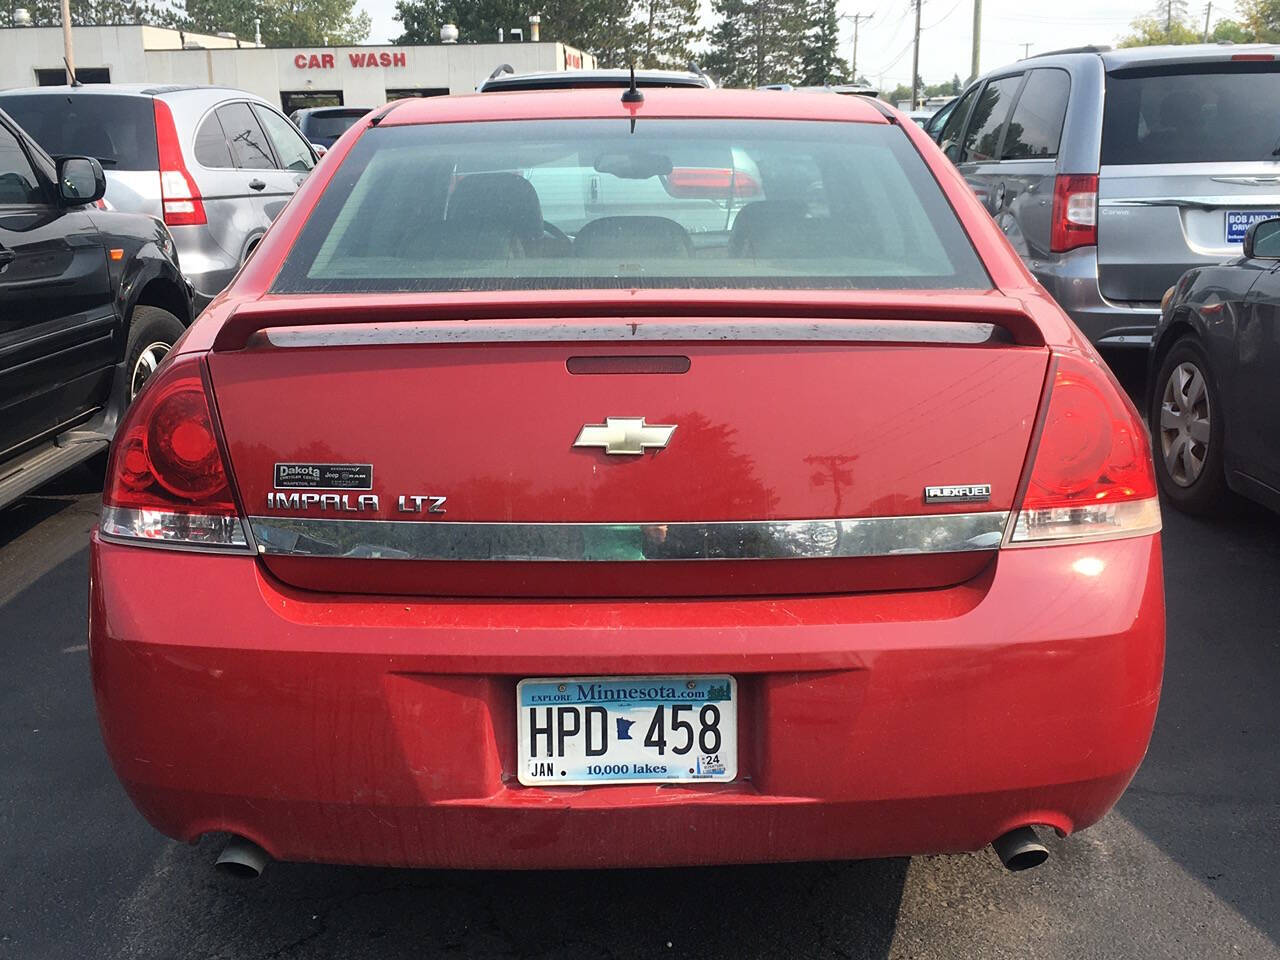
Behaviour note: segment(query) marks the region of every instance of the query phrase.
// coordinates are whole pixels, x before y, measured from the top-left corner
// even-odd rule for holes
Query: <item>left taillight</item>
[[[1107,539],[1146,535],[1160,531],[1161,521],[1151,450],[1144,423],[1113,378],[1095,362],[1076,356],[1057,356],[1054,361],[1051,386],[1025,486],[1007,546],[1030,546],[1056,542]]]
[[[1097,225],[1098,177],[1094,175],[1058,175],[1055,180],[1051,220],[1050,248],[1052,252],[1065,252],[1079,247],[1097,245]]]
[[[155,374],[127,412],[114,441],[105,482],[100,530],[107,537],[154,545],[249,551],[244,525],[233,496],[221,433],[210,399],[207,370],[200,357],[176,357]]]

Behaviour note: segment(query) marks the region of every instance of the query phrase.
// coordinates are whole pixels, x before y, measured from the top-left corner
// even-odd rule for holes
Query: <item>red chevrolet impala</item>
[[[103,736],[118,775],[143,816],[172,838],[231,833],[223,862],[252,875],[267,859],[446,867],[589,867],[868,857],[995,848],[1011,868],[1042,861],[1036,826],[1066,835],[1094,823],[1117,801],[1144,756],[1159,699],[1164,631],[1159,512],[1144,426],[1091,347],[1029,275],[965,183],[917,126],[870,98],[712,90],[648,90],[638,99],[610,89],[467,96],[391,104],[352,127],[298,193],[232,285],[190,329],[120,424],[92,550],[90,652]],[[1049,194],[1042,214],[1076,230],[1085,218]]]

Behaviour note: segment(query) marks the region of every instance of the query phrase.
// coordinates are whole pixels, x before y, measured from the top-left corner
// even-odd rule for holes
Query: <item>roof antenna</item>
[[[623,103],[641,103],[645,100],[644,95],[637,87],[635,73],[634,63],[632,63],[630,69],[630,86],[622,95],[621,99]]]
[[[637,106],[645,101],[644,95],[637,87],[636,83],[634,63],[630,65],[630,87],[623,92],[621,99],[622,103]],[[633,107],[630,118],[630,133],[634,134],[636,123],[636,115]]]

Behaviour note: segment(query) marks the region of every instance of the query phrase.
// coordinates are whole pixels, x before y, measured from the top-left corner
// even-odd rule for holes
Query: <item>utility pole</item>
[[[62,28],[64,43],[64,55],[67,77],[67,84],[72,86],[75,82],[75,75],[70,6],[70,0],[61,0],[61,10]]]
[[[923,0],[914,0],[915,6],[915,21],[912,66],[912,97],[911,110],[917,110],[919,101],[919,45],[921,29],[921,9]]]
[[[1167,39],[1171,34],[1172,15],[1173,5],[1173,0],[1166,0],[1166,25],[1165,29],[1166,37]]]
[[[1026,59],[1029,55],[1029,49],[1032,44],[1031,42],[1025,42],[1018,45],[1023,46],[1024,50],[1024,54],[1022,59]]]
[[[976,79],[979,74],[980,68],[981,16],[982,0],[974,0],[972,38],[971,69],[970,81]]]
[[[1210,21],[1212,6],[1211,0],[1206,4],[1205,21],[1202,42],[1207,43],[1209,42]]]
[[[857,77],[857,55],[859,24],[863,21],[872,19],[874,16],[874,12],[871,14],[863,14],[859,13],[851,15],[844,15],[840,18],[852,22],[854,30],[851,63],[851,80],[856,83]]]

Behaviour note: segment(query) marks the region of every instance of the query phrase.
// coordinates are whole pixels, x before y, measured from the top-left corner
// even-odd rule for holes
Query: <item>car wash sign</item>
[[[407,63],[405,51],[392,50],[374,51],[354,50],[347,50],[344,57],[349,61],[350,67],[358,69],[405,67]],[[301,52],[294,57],[294,66],[301,70],[333,70],[337,64],[337,55],[331,51]]]

